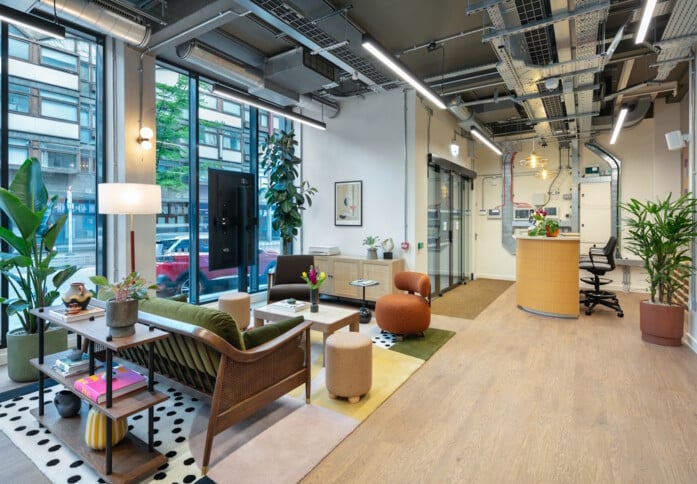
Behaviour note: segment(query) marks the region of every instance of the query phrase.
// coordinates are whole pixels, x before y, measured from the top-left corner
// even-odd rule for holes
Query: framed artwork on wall
[[[335,226],[362,226],[362,181],[348,181],[344,182],[335,182]]]

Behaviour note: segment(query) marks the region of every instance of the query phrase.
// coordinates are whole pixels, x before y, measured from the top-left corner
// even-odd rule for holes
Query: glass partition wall
[[[444,160],[429,155],[428,180],[428,271],[431,282],[432,296],[438,296],[466,281],[469,269],[467,265],[468,234],[466,228],[468,227],[471,180],[475,175],[471,171]]]

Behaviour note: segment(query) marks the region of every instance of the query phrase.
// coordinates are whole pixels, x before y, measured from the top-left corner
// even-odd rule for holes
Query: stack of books
[[[63,376],[70,376],[88,371],[89,363],[89,357],[87,353],[82,353],[81,357],[77,360],[73,360],[67,357],[58,358],[54,364],[54,369]],[[95,359],[95,364],[98,366],[102,363]]]
[[[75,311],[71,308],[58,308],[50,310],[49,314],[63,322],[74,322],[92,318],[99,317],[105,314],[105,309],[96,307],[92,307],[90,306],[83,310]]]
[[[143,388],[147,385],[147,380],[145,376],[141,374],[123,366],[118,366],[113,369],[112,384],[112,399]],[[102,403],[106,401],[107,387],[106,373],[102,371],[92,375],[79,379],[74,382],[74,388],[92,400],[98,403]]]

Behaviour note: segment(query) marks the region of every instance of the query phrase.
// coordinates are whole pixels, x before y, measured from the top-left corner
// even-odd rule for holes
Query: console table
[[[104,316],[73,322],[65,322],[51,315],[48,307],[31,310],[38,318],[39,346],[39,357],[31,360],[31,364],[39,370],[38,408],[30,411],[37,420],[102,476],[106,481],[118,483],[133,482],[143,476],[153,472],[167,462],[167,457],[154,450],[154,406],[168,399],[168,395],[153,390],[154,381],[152,365],[155,341],[169,337],[169,333],[137,323],[135,334],[127,337],[110,339]],[[146,344],[149,348],[148,383],[147,388],[114,398],[108,390],[106,403],[96,403],[73,388],[74,381],[95,371],[94,347],[95,343],[104,347],[106,352],[105,369],[112,368],[113,353],[127,348]],[[44,405],[44,377],[49,377],[67,388],[107,417],[106,452],[96,451],[87,446],[84,439],[86,422],[86,413],[83,405],[79,418],[62,418],[53,405]],[[43,335],[45,320],[63,327],[87,340],[89,355],[89,372],[65,377],[53,368],[55,361],[70,354],[70,350],[50,355],[44,355]],[[112,420],[126,417],[148,409],[148,442],[145,443],[130,433],[112,450],[111,440]],[[111,372],[107,370],[107,388],[111,389]]]
[[[378,285],[373,286],[366,292],[365,301],[375,302],[378,298],[384,295],[399,292],[394,285],[394,274],[404,270],[404,259],[367,259],[363,257],[356,257],[340,255],[334,256],[322,256],[314,255],[315,268],[326,273],[327,278],[320,288],[321,294],[358,300],[362,299],[360,286],[351,286],[351,282],[360,279],[377,281]]]

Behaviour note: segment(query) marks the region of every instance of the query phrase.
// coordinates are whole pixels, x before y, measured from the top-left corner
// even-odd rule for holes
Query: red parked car
[[[158,287],[157,296],[165,296],[177,294],[187,294],[189,290],[189,235],[181,235],[157,241],[156,273]],[[199,287],[202,292],[208,292],[237,289],[237,268],[209,271],[208,236],[200,236],[200,245],[199,262],[200,266]],[[267,273],[270,268],[275,267],[278,252],[260,249],[258,253],[259,269],[259,284],[264,286],[267,282]]]

